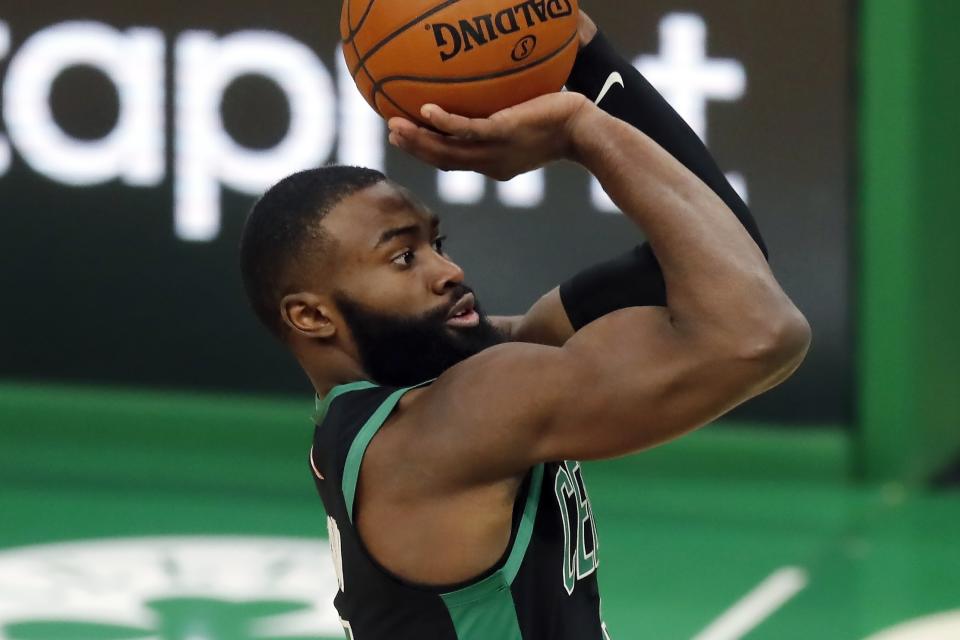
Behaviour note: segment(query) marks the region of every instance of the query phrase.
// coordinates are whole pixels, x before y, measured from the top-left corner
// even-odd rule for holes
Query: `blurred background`
[[[213,640],[335,638],[343,635],[331,601],[336,585],[325,540],[325,517],[308,472],[313,392],[295,363],[257,324],[242,294],[236,249],[246,213],[257,195],[289,172],[330,162],[373,166],[413,189],[442,217],[451,252],[490,313],[521,313],[540,295],[581,269],[638,243],[639,236],[586,173],[573,166],[554,166],[499,185],[469,173],[437,173],[388,147],[384,124],[360,97],[338,53],[338,2],[195,2],[188,7],[89,0],[78,7],[37,0],[0,6],[0,278],[5,301],[0,330],[0,640]],[[960,143],[959,4],[950,0],[650,0],[637,4],[592,0],[583,7],[705,140],[762,225],[777,276],[814,326],[814,346],[803,368],[786,384],[693,436],[633,458],[589,465],[587,475],[598,523],[605,616],[613,638],[954,640],[960,638],[960,336],[958,230]]]

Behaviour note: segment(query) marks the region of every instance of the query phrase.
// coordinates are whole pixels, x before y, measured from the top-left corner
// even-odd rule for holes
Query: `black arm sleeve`
[[[568,89],[596,100],[611,74],[619,73],[624,86],[613,85],[598,105],[606,112],[632,125],[650,137],[696,175],[722,199],[738,218],[766,257],[768,252],[758,227],[749,209],[729,183],[704,144],[682,118],[630,62],[622,58],[602,33],[598,33],[592,42],[580,51],[567,85]],[[578,330],[594,320],[618,309],[634,306],[665,306],[666,290],[661,269],[649,244],[643,244],[620,257],[588,269],[560,286],[560,295],[572,325]]]

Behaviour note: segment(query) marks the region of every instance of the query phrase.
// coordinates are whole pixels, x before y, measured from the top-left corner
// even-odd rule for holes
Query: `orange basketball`
[[[573,66],[578,47],[578,0],[344,0],[340,27],[346,64],[363,96],[383,118],[402,116],[420,122],[420,107],[433,102],[448,111],[471,117],[486,117],[502,109],[562,88]]]

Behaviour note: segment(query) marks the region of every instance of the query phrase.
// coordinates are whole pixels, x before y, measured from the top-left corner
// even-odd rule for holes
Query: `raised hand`
[[[591,42],[598,32],[598,27],[585,11],[581,8],[578,15],[578,28],[579,48],[581,49],[585,47]]]
[[[558,159],[576,159],[571,135],[578,118],[594,107],[584,96],[570,92],[549,94],[504,110],[483,119],[473,119],[448,113],[436,105],[426,104],[420,112],[423,117],[436,131],[423,127],[403,118],[394,118],[389,121],[391,143],[425,162],[443,170],[471,170],[504,181]]]

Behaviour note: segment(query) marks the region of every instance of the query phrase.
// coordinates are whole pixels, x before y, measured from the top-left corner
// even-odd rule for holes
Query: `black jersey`
[[[368,382],[357,382],[337,387],[317,406],[316,429],[310,459],[316,483],[328,515],[328,529],[339,589],[334,601],[349,640],[609,640],[601,616],[601,606],[597,580],[598,546],[594,519],[579,463],[557,462],[535,466],[526,475],[516,499],[510,542],[503,557],[485,573],[464,584],[436,588],[412,584],[388,572],[366,550],[353,523],[354,499],[362,460],[367,447],[408,388],[381,387]]]

